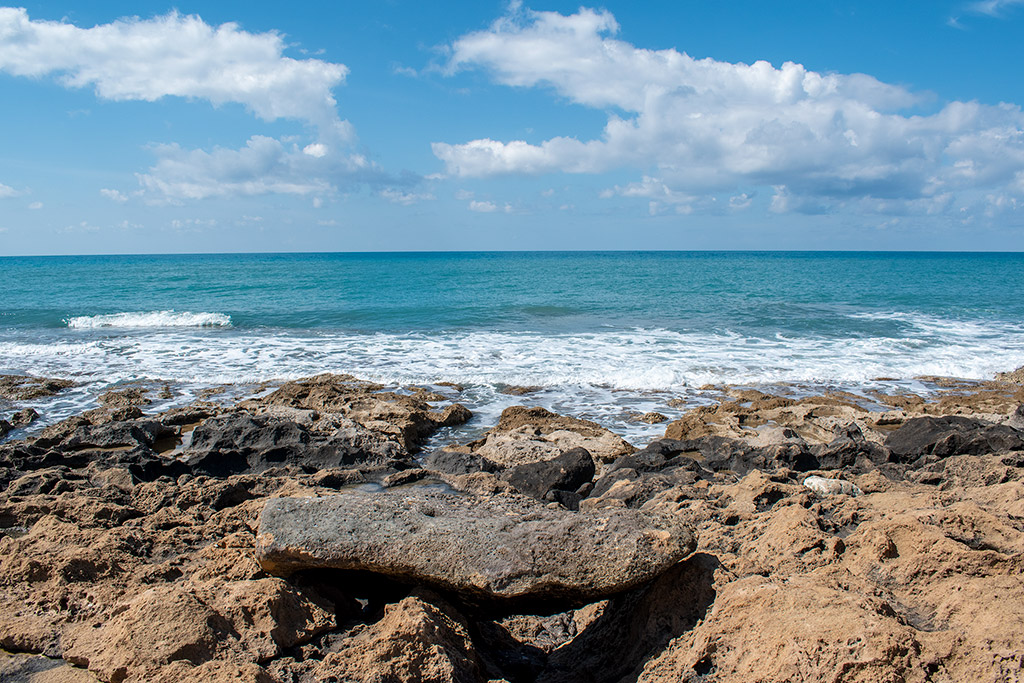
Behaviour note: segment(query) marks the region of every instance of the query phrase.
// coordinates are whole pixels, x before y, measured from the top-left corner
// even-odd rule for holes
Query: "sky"
[[[0,7],[0,255],[323,251],[756,249],[813,250],[1024,250],[1024,0],[807,1],[775,0],[574,3],[476,2],[275,3],[226,0],[217,3],[179,2],[32,3]]]

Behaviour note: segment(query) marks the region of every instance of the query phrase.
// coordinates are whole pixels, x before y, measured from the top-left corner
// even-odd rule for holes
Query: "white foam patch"
[[[445,381],[463,384],[467,391],[458,398],[479,416],[480,426],[492,425],[503,407],[526,403],[594,420],[639,443],[664,431],[664,426],[630,422],[629,413],[656,410],[671,418],[681,413],[667,404],[675,396],[696,404],[710,399],[698,388],[706,384],[772,385],[795,384],[814,392],[838,388],[858,392],[867,388],[883,388],[874,378],[887,377],[905,381],[927,374],[980,380],[1019,366],[1024,355],[1024,335],[1016,325],[975,323],[925,331],[917,327],[900,337],[859,337],[835,339],[812,337],[749,337],[730,332],[698,333],[642,329],[559,335],[479,331],[417,334],[261,331],[257,333],[235,329],[59,330],[0,342],[0,371],[73,378],[88,384],[93,394],[105,386],[126,382],[165,381],[190,391],[221,384],[244,385],[303,377],[325,372],[346,373],[391,385],[425,385]],[[500,394],[501,385],[539,386],[543,390],[523,397]]]
[[[70,317],[64,320],[67,327],[81,329],[110,328],[169,328],[192,327],[229,327],[231,323],[230,317],[220,313],[198,312],[177,312],[173,310],[138,312],[127,312],[103,315]]]

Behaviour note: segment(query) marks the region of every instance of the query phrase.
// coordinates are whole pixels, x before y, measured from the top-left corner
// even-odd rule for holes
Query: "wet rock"
[[[174,431],[157,421],[151,420],[142,421],[120,421],[99,425],[79,426],[61,445],[64,449],[77,450],[89,448],[106,449],[141,446],[151,447],[161,438],[173,435]]]
[[[457,450],[439,449],[426,456],[423,460],[423,464],[426,468],[452,475],[460,475],[475,472],[499,472],[501,468],[494,463],[478,455]]]
[[[471,413],[461,404],[452,404],[437,412],[429,403],[418,396],[382,391],[380,386],[357,380],[349,376],[325,374],[284,384],[278,390],[265,397],[244,402],[241,407],[285,406],[316,411],[321,414],[339,415],[356,424],[361,428],[395,444],[406,454],[416,452],[430,436],[441,427],[462,424],[471,417]]]
[[[933,417],[928,416],[909,420],[887,438],[885,444],[901,462],[911,462],[923,456],[934,456],[941,458],[962,454],[980,454],[1024,450],[1024,439],[1019,431],[1006,425],[994,425],[980,420],[957,416]]]
[[[554,414],[542,408],[529,408],[522,406],[513,406],[504,410],[497,426],[487,432],[482,439],[470,445],[474,453],[505,467],[512,467],[523,464],[551,459],[574,448],[584,448],[598,461],[609,462],[622,455],[632,453],[636,449],[620,437],[593,422]]]
[[[190,405],[171,409],[155,416],[163,424],[169,426],[175,426],[192,425],[197,424],[206,419],[221,412],[221,408],[212,403],[198,402]]]
[[[101,405],[111,409],[117,409],[135,406],[149,405],[152,401],[146,396],[147,390],[143,388],[131,387],[126,389],[108,391],[98,397],[98,401]]]
[[[0,419],[0,438],[5,436],[14,429],[11,423],[5,420]]]
[[[39,413],[32,408],[25,408],[13,414],[10,418],[10,424],[15,428],[21,428],[29,425],[39,418]]]
[[[662,423],[668,420],[666,416],[658,412],[652,411],[644,413],[635,413],[630,415],[630,419],[637,422],[642,422],[648,424],[657,424]]]
[[[181,454],[191,471],[217,476],[226,476],[248,472],[256,472],[283,465],[298,465],[311,471],[373,462],[380,463],[388,460],[377,453],[364,451],[356,444],[340,438],[327,438],[313,434],[297,423],[267,415],[252,415],[243,411],[212,417],[193,430],[190,444]]]
[[[553,459],[535,463],[529,463],[508,469],[501,474],[501,478],[513,485],[520,492],[543,501],[548,493],[554,490],[566,492],[574,492],[593,479],[595,472],[595,464],[589,452],[583,448],[576,448],[565,452]],[[578,507],[578,499],[575,506]]]
[[[457,595],[466,602],[511,611],[533,608],[557,611],[560,605],[586,604],[650,580],[694,550],[693,534],[674,518],[623,509],[606,515],[589,515],[551,509],[524,497],[485,498],[420,490],[374,493],[358,491],[320,498],[282,498],[269,500],[260,517],[257,555],[263,570],[279,575],[313,567],[371,571],[408,583],[423,584]]]
[[[21,401],[52,396],[64,389],[74,386],[74,382],[67,380],[14,375],[0,375],[0,398],[16,401]]]

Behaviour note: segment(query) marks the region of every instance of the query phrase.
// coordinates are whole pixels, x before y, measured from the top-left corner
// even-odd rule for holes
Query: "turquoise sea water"
[[[629,433],[645,429],[627,421],[630,411],[656,409],[670,415],[667,399],[710,400],[701,386],[714,383],[864,390],[894,383],[917,388],[916,376],[939,375],[978,379],[1024,364],[1024,254],[683,252],[555,253],[296,254],[48,257],[0,258],[0,372],[77,378],[81,387],[45,407],[50,421],[85,406],[110,384],[166,381],[180,403],[215,384],[246,385],[325,372],[344,372],[397,385],[456,382],[467,387],[461,399],[486,418],[512,402],[529,402],[587,416]],[[499,393],[506,384],[541,387],[526,399]]]

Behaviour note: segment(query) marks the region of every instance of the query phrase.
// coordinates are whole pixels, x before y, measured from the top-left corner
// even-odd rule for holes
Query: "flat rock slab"
[[[269,500],[260,516],[257,556],[264,571],[281,576],[303,569],[327,568],[375,572],[406,583],[424,584],[453,594],[468,603],[495,609],[556,609],[568,604],[584,605],[637,586],[656,577],[694,551],[695,535],[675,517],[622,508],[606,513],[573,513],[518,496],[486,498],[431,490],[403,490],[379,492],[355,491],[319,498],[282,498]]]

